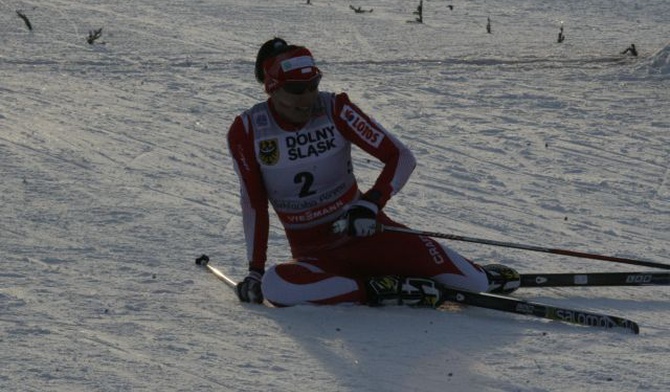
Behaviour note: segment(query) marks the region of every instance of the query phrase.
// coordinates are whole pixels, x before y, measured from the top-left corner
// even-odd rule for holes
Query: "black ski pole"
[[[594,254],[576,251],[543,247],[491,240],[448,234],[410,229],[408,228],[380,225],[378,230],[383,231],[401,233],[454,240],[505,247],[555,254],[574,257],[600,260],[650,267],[670,270],[670,265],[661,263],[610,256]]]

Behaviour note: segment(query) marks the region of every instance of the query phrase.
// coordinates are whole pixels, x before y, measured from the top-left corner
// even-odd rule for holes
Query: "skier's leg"
[[[350,303],[362,303],[365,299],[365,294],[357,280],[329,273],[310,263],[299,261],[279,264],[271,267],[265,272],[262,283],[263,295],[268,301],[277,306],[289,306],[301,304],[327,304]]]

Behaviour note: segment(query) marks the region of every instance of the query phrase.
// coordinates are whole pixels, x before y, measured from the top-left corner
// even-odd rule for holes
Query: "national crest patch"
[[[262,163],[266,165],[271,166],[277,164],[280,156],[278,142],[278,138],[263,140],[259,141],[259,158]]]

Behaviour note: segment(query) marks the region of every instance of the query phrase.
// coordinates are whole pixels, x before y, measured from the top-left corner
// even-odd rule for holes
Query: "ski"
[[[550,320],[561,321],[572,324],[616,330],[639,334],[639,325],[635,322],[621,317],[544,304],[511,297],[493,294],[471,292],[438,285],[443,294],[445,301],[447,301],[505,312],[537,317]],[[202,255],[195,260],[196,264],[205,268],[232,289],[236,287],[236,282],[209,263],[210,258],[206,255]]]
[[[560,321],[572,324],[615,330],[632,333],[639,334],[639,326],[636,322],[622,317],[545,304],[511,297],[487,293],[478,293],[455,289],[441,286],[444,297],[448,301],[489,309],[518,314],[537,317],[550,320]]]
[[[532,273],[520,274],[521,281],[520,287],[557,287],[580,286],[636,286],[659,285],[670,285],[670,272],[605,272],[603,273],[563,273],[539,274]]]

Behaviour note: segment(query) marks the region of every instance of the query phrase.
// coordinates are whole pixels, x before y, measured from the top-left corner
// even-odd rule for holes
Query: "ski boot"
[[[438,284],[434,280],[423,278],[409,278],[394,276],[373,277],[367,281],[367,287],[368,305],[372,306],[393,305],[408,305],[414,307],[428,307],[435,308],[440,306],[445,300]]]
[[[482,267],[486,273],[489,279],[489,288],[487,291],[494,294],[503,294],[507,295],[510,294],[520,287],[520,275],[516,270],[501,264],[490,264]]]

